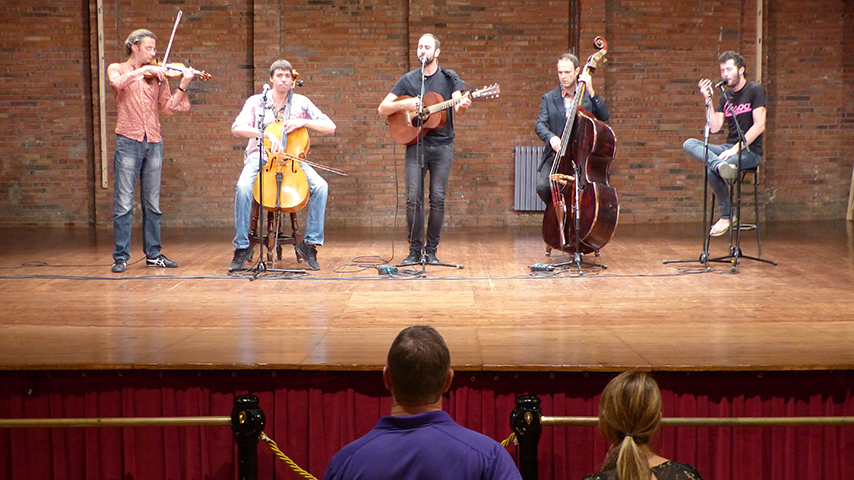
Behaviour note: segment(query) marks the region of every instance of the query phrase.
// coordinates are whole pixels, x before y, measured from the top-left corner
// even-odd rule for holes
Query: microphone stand
[[[263,234],[264,217],[266,212],[263,204],[264,166],[264,145],[263,141],[265,131],[263,122],[266,114],[268,86],[266,84],[261,99],[261,106],[257,121],[258,129],[258,135],[257,139],[259,154],[258,158],[259,166],[258,178],[259,184],[259,212],[257,228],[257,233],[259,241],[259,258],[257,264],[246,272],[252,273],[252,278],[256,278],[260,275],[267,272],[282,273],[297,273],[306,274],[306,270],[287,270],[268,268],[264,259],[264,250],[266,242],[270,235],[275,235],[275,242],[278,243],[279,230],[278,225],[281,223],[277,219],[275,231],[274,233],[267,232],[267,240]],[[293,91],[291,87],[287,102],[286,115],[290,110],[290,102]],[[275,213],[280,216],[281,212]],[[274,268],[274,261],[272,265]]]
[[[573,188],[574,201],[572,205],[572,220],[574,223],[574,228],[573,257],[571,261],[554,264],[550,266],[552,270],[559,269],[570,266],[575,266],[578,270],[578,275],[584,275],[584,266],[591,267],[603,270],[609,267],[603,263],[594,263],[583,260],[583,253],[581,252],[580,219],[580,205],[582,190],[580,179],[582,174],[580,167],[576,161],[571,161],[574,175]],[[562,146],[561,151],[556,153],[554,161],[556,165],[565,155],[569,142],[562,142]],[[579,97],[578,101],[580,106],[584,92],[583,87],[577,94]],[[601,260],[599,250],[595,249],[592,253]],[[561,249],[569,247],[570,243],[565,243]]]
[[[710,108],[713,103],[713,94],[714,90],[710,88],[710,94],[707,98],[706,103],[706,120],[704,130],[704,180],[703,213],[703,221],[702,225],[703,231],[703,249],[697,260],[690,259],[680,260],[664,260],[662,264],[677,263],[691,263],[697,261],[704,264],[704,271],[711,271],[709,264],[710,230],[711,226],[710,223],[708,189],[709,179],[708,165],[710,125],[711,115]],[[715,208],[712,204],[711,208]]]
[[[567,243],[563,245],[561,249],[572,246],[574,251],[572,260],[565,262],[547,265],[548,271],[574,266],[578,269],[578,275],[584,275],[584,271],[583,267],[593,267],[603,270],[609,267],[602,263],[594,263],[583,260],[583,254],[581,251],[581,241],[579,233],[580,229],[580,210],[581,188],[579,180],[581,173],[579,166],[575,161],[572,161],[573,171],[575,176],[573,194],[575,200],[572,205],[572,220],[574,223],[574,242],[571,244]],[[558,152],[555,158],[556,163],[563,157],[563,152]],[[593,252],[597,258],[601,258],[597,249]],[[533,267],[532,265],[532,271],[535,271]]]
[[[736,129],[740,143],[744,148],[739,149],[737,160],[737,175],[735,179],[729,181],[730,185],[729,191],[730,205],[732,206],[734,194],[733,193],[733,185],[737,190],[737,194],[735,194],[736,206],[733,214],[731,214],[731,222],[729,235],[730,241],[730,254],[726,256],[710,259],[711,262],[718,262],[729,263],[731,260],[731,273],[738,273],[739,258],[746,258],[775,265],[778,265],[775,261],[742,255],[740,247],[741,231],[741,211],[742,195],[741,188],[742,184],[741,180],[742,166],[742,151],[746,150],[750,152],[745,136],[737,120],[733,105],[730,103],[726,110],[731,113]],[[726,90],[721,85],[722,97],[727,100]],[[735,243],[733,243],[733,234],[735,237]],[[759,220],[757,217],[756,221],[758,224]]]
[[[417,114],[419,131],[415,147],[415,155],[419,162],[419,190],[421,218],[421,225],[423,229],[422,240],[422,248],[426,249],[427,228],[423,223],[430,218],[424,214],[425,208],[424,196],[425,196],[424,182],[425,154],[422,135],[425,121],[422,117],[424,110],[424,102],[426,78],[426,67],[428,55],[425,53],[421,59],[421,83]],[[419,264],[421,267],[420,277],[426,277],[426,269],[427,261],[426,250],[421,253]],[[429,265],[433,266],[443,266],[462,269],[463,265],[439,263]],[[418,216],[418,210],[416,210],[411,228],[410,227],[409,238],[411,239],[415,226],[415,222]],[[411,266],[416,264],[408,265],[401,265],[397,267]],[[431,183],[433,181],[431,173]]]

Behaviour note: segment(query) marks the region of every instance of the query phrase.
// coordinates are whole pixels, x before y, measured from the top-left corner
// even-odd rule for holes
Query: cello
[[[578,82],[573,100],[569,108],[566,124],[561,136],[561,150],[556,153],[549,179],[552,202],[547,204],[543,220],[543,239],[548,246],[576,256],[574,262],[580,266],[580,256],[586,253],[597,252],[609,242],[615,230],[619,214],[618,196],[615,189],[608,184],[608,169],[615,156],[616,140],[612,129],[579,106],[585,89],[585,82]],[[583,72],[593,73],[607,52],[607,43],[603,37],[596,37],[593,44],[599,51],[591,55],[584,67]]]
[[[295,245],[301,241],[295,212],[305,207],[309,200],[309,188],[307,178],[300,164],[300,160],[305,158],[309,147],[309,139],[306,127],[299,128],[288,134],[286,122],[289,118],[293,87],[289,91],[284,114],[281,119],[270,124],[264,130],[263,141],[264,151],[267,156],[267,161],[256,178],[253,189],[252,225],[257,224],[257,232],[261,245],[267,244],[267,261],[273,262],[273,249],[278,259],[283,258],[279,239]],[[283,213],[289,213],[293,232],[291,236],[284,235],[281,230]],[[260,218],[260,210],[267,210],[267,234],[263,236]],[[273,151],[268,134],[277,138],[281,145],[280,151]],[[294,70],[293,75],[295,84],[299,74]]]
[[[271,142],[265,135],[264,144],[268,159],[262,173],[257,176],[253,191],[254,199],[268,211],[289,213],[301,210],[308,203],[309,195],[308,184],[304,170],[300,167],[300,161],[304,160],[308,151],[310,143],[306,127],[299,128],[287,135],[284,119],[270,124],[264,131],[270,133],[280,139],[284,152],[275,154],[271,150]]]
[[[265,209],[271,212],[295,213],[305,207],[309,199],[309,189],[305,172],[299,163],[303,163],[343,176],[348,176],[343,171],[307,160],[307,155],[310,144],[309,136],[306,127],[297,128],[288,135],[285,123],[289,116],[293,86],[288,95],[286,111],[281,120],[272,123],[264,129],[264,150],[268,159],[261,173],[256,177],[253,193],[255,201]],[[282,152],[273,152],[267,132],[279,139],[282,146]],[[292,70],[294,85],[302,85],[297,71]]]

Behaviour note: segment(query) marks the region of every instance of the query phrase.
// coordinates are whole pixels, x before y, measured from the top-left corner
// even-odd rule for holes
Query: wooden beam
[[[755,41],[756,45],[756,64],[755,68],[756,76],[756,82],[762,83],[763,61],[763,23],[764,19],[763,14],[763,0],[757,0],[756,37]]]
[[[846,217],[848,221],[854,221],[854,169],[852,169],[852,176],[851,185],[849,189],[849,197],[847,213]]]
[[[104,75],[105,69],[104,27],[103,8],[103,0],[98,0],[97,5],[98,71],[98,82],[99,88],[98,92],[99,102],[99,129],[98,136],[100,140],[101,172],[101,188],[104,189],[108,188],[107,152],[106,131],[105,81]]]

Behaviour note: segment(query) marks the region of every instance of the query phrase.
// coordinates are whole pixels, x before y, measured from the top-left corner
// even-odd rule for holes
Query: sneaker
[[[254,250],[250,247],[243,249],[235,249],[233,259],[228,270],[229,272],[241,270],[245,270],[245,263],[252,260],[254,256]]]
[[[320,267],[316,257],[317,253],[316,246],[307,244],[303,241],[295,245],[295,250],[298,257],[298,261],[305,261],[307,267],[311,270],[319,270]]]
[[[421,261],[421,252],[418,250],[410,250],[409,255],[402,261],[402,265],[410,265],[419,264]]]
[[[730,164],[722,164],[718,167],[718,171],[720,175],[723,179],[731,180],[736,178],[738,174],[738,166]]]
[[[112,270],[113,273],[122,273],[126,271],[127,264],[126,260],[122,259],[117,259],[119,260],[115,260],[111,270]]]
[[[441,262],[437,257],[436,253],[434,252],[429,252],[425,254],[427,258],[427,263],[433,265],[441,264]]]
[[[146,265],[149,267],[175,268],[178,267],[178,263],[169,259],[162,254],[155,258],[146,258]]]

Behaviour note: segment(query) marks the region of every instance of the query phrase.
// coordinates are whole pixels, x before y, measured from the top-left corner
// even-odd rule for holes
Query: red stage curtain
[[[250,393],[259,396],[267,421],[265,432],[295,461],[320,479],[330,458],[338,449],[371,429],[380,415],[389,411],[390,402],[379,372],[224,371],[111,371],[0,372],[0,418],[144,417],[149,416],[229,416],[236,395]],[[0,429],[0,479],[125,480],[158,479],[232,479],[236,477],[235,448],[229,427],[174,427],[168,428]],[[758,478],[770,480],[817,480],[845,478],[854,465],[854,426],[841,427],[733,428],[664,428],[653,447],[663,456],[693,464],[707,480]],[[663,392],[665,417],[766,416],[854,416],[854,372],[694,373],[655,373]],[[443,406],[460,423],[500,441],[510,435],[509,415],[515,404],[515,395],[527,393],[541,396],[543,415],[596,416],[599,393],[613,374],[597,373],[459,372]],[[539,452],[540,479],[578,480],[597,469],[608,449],[595,427],[544,427]],[[259,479],[298,479],[263,444],[259,445]]]

